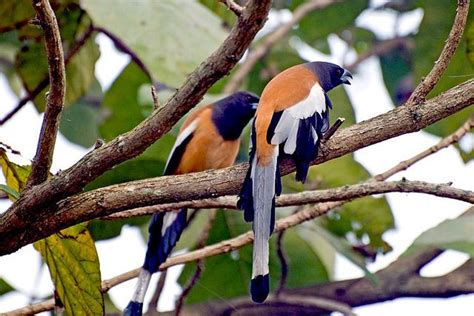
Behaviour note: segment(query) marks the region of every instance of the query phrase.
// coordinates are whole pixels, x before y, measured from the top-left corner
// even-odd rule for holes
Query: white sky
[[[397,229],[383,235],[395,250],[368,266],[372,272],[386,266],[400,255],[420,233],[448,218],[454,218],[469,207],[467,203],[418,194],[395,194],[387,196],[396,220]],[[44,267],[40,272],[41,262],[38,253],[29,245],[12,254],[0,258],[0,276],[22,292],[9,294],[0,297],[0,312],[24,306],[32,294],[42,297],[51,293],[52,287],[48,271]],[[383,113],[392,108],[392,103],[384,86],[378,59],[374,57],[361,64],[355,73],[352,85],[345,88],[355,107],[357,121],[361,121]],[[393,179],[405,178],[440,183],[453,182],[453,186],[473,190],[474,163],[464,165],[454,148],[448,148],[425,159],[408,170],[395,175]],[[474,294],[450,299],[416,299],[408,298],[356,308],[357,315],[447,315],[471,315],[474,308]],[[378,173],[438,142],[438,138],[423,132],[406,135],[357,151],[354,156],[373,174]],[[124,227],[121,236],[112,240],[97,242],[103,280],[142,265],[146,245],[136,228]],[[27,163],[34,155],[42,118],[30,102],[5,125],[0,127],[0,140],[20,151],[25,159],[19,163]],[[101,57],[97,64],[96,75],[103,88],[107,89],[129,60],[127,56],[116,52],[111,42],[100,35]],[[357,23],[374,31],[382,38],[389,38],[393,35],[394,15],[386,12],[366,12],[359,17]],[[88,150],[70,143],[59,134],[54,156],[53,171],[69,167],[83,156]],[[468,258],[465,254],[448,251],[422,270],[424,276],[441,275],[457,267]],[[173,267],[159,305],[160,309],[171,309],[180,290],[175,281],[182,267]],[[114,288],[109,292],[116,306],[123,308],[131,297],[134,287],[134,279]],[[17,104],[17,98],[9,91],[4,77],[0,75],[0,118]],[[336,263],[336,279],[344,279],[362,276],[362,271],[338,255]],[[416,28],[422,17],[422,12],[418,10],[404,15],[399,24],[398,34],[405,34]],[[335,36],[331,36],[332,61],[341,63],[342,54],[345,50],[344,44]],[[328,57],[317,53],[306,47],[300,50],[303,57],[311,59],[328,59]],[[0,213],[7,209],[9,202],[0,199]],[[157,276],[155,275],[148,293],[148,299],[152,293]],[[283,21],[289,19],[286,13],[276,19]],[[372,1],[377,4],[385,1]]]

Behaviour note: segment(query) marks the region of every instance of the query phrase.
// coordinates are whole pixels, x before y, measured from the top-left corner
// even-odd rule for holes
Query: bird
[[[182,125],[167,161],[164,171],[164,175],[175,175],[227,167],[232,165],[235,161],[239,150],[240,142],[240,137],[244,128],[254,116],[259,100],[258,96],[250,92],[240,91],[211,104],[202,107],[192,113]],[[136,289],[131,300],[124,311],[124,315],[133,316],[142,315],[143,301],[152,274],[158,271],[161,264],[166,261],[186,225],[187,213],[186,208],[171,212],[162,212],[154,214],[149,226],[149,237],[144,264],[140,270]]]
[[[333,63],[316,61],[293,66],[276,75],[263,89],[252,126],[249,159],[249,168],[240,192],[237,206],[244,211],[244,218],[247,222],[251,222],[254,234],[253,251],[252,276],[250,284],[251,299],[258,304],[264,302],[269,292],[269,248],[268,241],[274,229],[275,221],[275,197],[281,194],[281,181],[278,165],[283,156],[288,156],[294,161],[296,168],[295,180],[305,183],[310,163],[317,155],[319,145],[322,135],[329,129],[329,110],[333,108],[327,92],[341,84],[350,84],[353,75],[345,69]]]

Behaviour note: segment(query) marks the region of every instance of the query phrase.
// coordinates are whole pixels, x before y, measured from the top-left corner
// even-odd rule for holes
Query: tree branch
[[[241,164],[230,168],[177,176],[162,177],[158,179],[150,179],[115,185],[80,194],[53,205],[49,209],[34,208],[34,220],[28,217],[29,208],[44,200],[44,189],[50,187],[60,192],[62,188],[57,188],[57,179],[63,184],[63,173],[55,177],[46,184],[36,187],[34,195],[24,196],[5,213],[0,218],[0,255],[14,251],[24,245],[47,236],[61,229],[83,221],[128,209],[126,201],[140,199],[135,207],[186,200],[201,199],[237,193],[246,172],[247,164]],[[422,104],[410,107],[401,106],[386,113],[368,120],[341,130],[321,146],[319,155],[312,163],[321,163],[390,138],[419,130],[474,103],[474,80],[470,80]],[[280,169],[283,175],[295,171],[292,161],[283,160]],[[90,172],[87,164],[76,171],[73,166],[73,175],[80,170],[84,173]],[[105,147],[109,147],[110,143],[95,151],[100,151]],[[84,180],[84,174],[76,176]],[[74,182],[75,177],[71,177],[69,183]],[[96,156],[89,154],[86,158]],[[72,174],[66,170],[65,174]]]
[[[243,9],[240,5],[236,3],[232,0],[219,0],[220,3],[222,3],[237,16],[239,17],[242,13]]]
[[[452,28],[446,41],[446,43],[437,61],[435,61],[434,65],[430,72],[419,84],[411,95],[406,104],[410,106],[424,102],[425,98],[437,83],[445,71],[461,40],[468,16],[470,0],[457,0],[457,11]]]
[[[250,51],[246,59],[239,67],[229,80],[223,90],[224,94],[230,94],[238,90],[242,82],[258,61],[267,54],[273,45],[287,35],[297,23],[309,13],[315,10],[324,8],[341,0],[314,0],[307,2],[303,2],[293,13],[292,19],[288,22],[283,24],[273,32],[265,37],[265,39],[255,48]]]
[[[30,173],[27,186],[33,186],[42,183],[47,179],[51,165],[53,156],[60,116],[64,105],[65,95],[66,89],[64,56],[59,28],[56,17],[52,9],[48,0],[34,0],[33,5],[37,16],[44,31],[45,44],[48,61],[49,80],[51,83],[49,92],[47,96],[47,103],[36,154],[33,160],[31,173]]]
[[[78,192],[87,184],[114,166],[138,155],[172,128],[174,124],[195,105],[198,103],[208,88],[220,78],[229,72],[241,57],[258,30],[262,27],[267,16],[271,1],[267,0],[253,1],[248,2],[242,14],[228,36],[218,49],[189,76],[183,85],[168,102],[165,106],[155,111],[146,119],[131,131],[117,137],[103,146],[89,153],[73,166],[57,175],[53,176],[50,180],[31,189],[25,190],[20,198],[0,218],[0,223],[18,224],[23,221],[19,218],[38,219],[46,215],[47,211],[39,215],[36,211],[67,196]]]

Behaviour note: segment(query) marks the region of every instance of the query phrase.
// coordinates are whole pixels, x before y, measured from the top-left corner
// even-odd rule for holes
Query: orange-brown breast
[[[269,82],[262,93],[257,111],[255,124],[257,145],[256,149],[257,157],[257,164],[264,166],[269,164],[271,160],[275,145],[272,145],[267,142],[267,132],[274,112],[279,112],[288,108],[305,99],[308,95],[314,84],[318,81],[315,75],[309,69],[302,65],[297,65],[287,69],[278,75]]]
[[[199,110],[199,114],[187,120],[199,117],[198,126],[194,132],[192,138],[188,144],[179,164],[175,174],[181,174],[202,171],[210,169],[217,169],[231,166],[235,161],[239,150],[240,140],[226,141],[220,135],[212,121],[212,108],[208,106]]]

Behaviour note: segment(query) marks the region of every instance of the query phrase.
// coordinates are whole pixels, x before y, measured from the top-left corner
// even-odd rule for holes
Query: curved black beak
[[[341,77],[341,82],[344,84],[350,85],[351,83],[349,79],[349,78],[352,79],[353,77],[351,73],[347,70],[344,69],[344,72]]]

